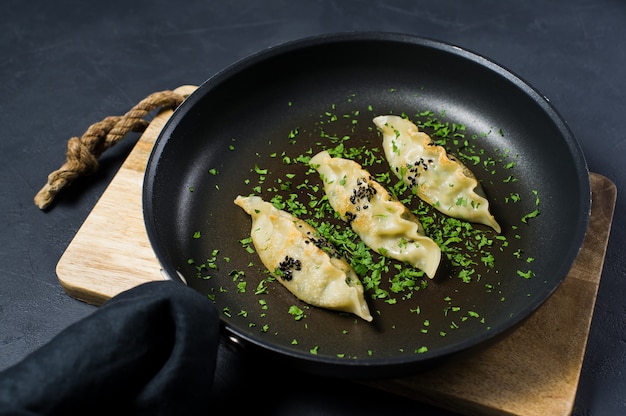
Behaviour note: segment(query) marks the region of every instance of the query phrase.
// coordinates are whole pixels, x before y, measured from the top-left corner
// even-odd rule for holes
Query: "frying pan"
[[[529,316],[554,292],[569,271],[583,241],[590,212],[590,184],[585,158],[569,127],[545,97],[519,77],[483,56],[443,42],[394,33],[341,33],[303,39],[269,48],[238,62],[207,80],[176,110],[157,139],[147,167],[143,193],[144,217],[149,239],[165,273],[208,296],[220,311],[224,334],[245,347],[266,353],[304,371],[335,377],[390,377],[419,371],[497,340]],[[299,157],[337,146],[342,137],[346,148],[381,149],[381,139],[371,120],[378,114],[406,115],[439,141],[452,153],[466,156],[465,162],[479,180],[502,229],[501,237],[483,226],[472,227],[493,244],[485,247],[495,260],[492,266],[475,256],[469,269],[458,267],[446,256],[435,279],[416,278],[417,290],[394,293],[389,290],[392,272],[409,266],[392,264],[379,283],[388,297],[377,298],[373,288],[365,292],[375,320],[368,322],[349,314],[313,307],[297,299],[276,281],[272,281],[246,239],[250,236],[251,218],[232,202],[237,195],[257,194],[269,201],[277,195],[310,202],[313,187],[299,188],[298,184],[319,182]],[[381,180],[388,167],[384,161],[367,167]],[[445,216],[429,211],[419,214],[445,221]],[[415,197],[409,209],[424,209]],[[335,218],[327,219],[338,228],[347,226]],[[462,279],[460,270],[470,270],[468,279]],[[482,238],[463,235],[460,240]],[[306,220],[313,211],[300,213]]]

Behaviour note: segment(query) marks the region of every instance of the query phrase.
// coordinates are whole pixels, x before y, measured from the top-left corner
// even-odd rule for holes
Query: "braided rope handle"
[[[70,185],[73,181],[81,176],[93,173],[99,168],[98,159],[104,151],[112,147],[120,141],[130,132],[143,132],[150,123],[143,118],[152,111],[160,107],[164,110],[177,108],[186,98],[190,94],[166,90],[153,93],[142,100],[123,116],[110,116],[91,125],[80,138],[76,137],[70,138],[67,144],[66,161],[59,169],[49,174],[47,182],[34,197],[35,204],[42,210],[50,206],[59,192]]]

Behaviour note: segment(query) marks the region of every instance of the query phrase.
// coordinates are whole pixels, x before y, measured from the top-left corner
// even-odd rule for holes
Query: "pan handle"
[[[234,334],[230,333],[224,333],[221,337],[224,346],[233,352],[237,353],[246,349],[246,344],[244,340]],[[172,276],[162,268],[160,270],[162,276],[167,280],[177,281],[182,283],[187,286],[187,281],[183,274],[179,271],[176,271],[176,276],[174,277]]]
[[[227,333],[222,336],[224,346],[234,353],[239,353],[247,349],[244,340],[235,335],[230,333]]]

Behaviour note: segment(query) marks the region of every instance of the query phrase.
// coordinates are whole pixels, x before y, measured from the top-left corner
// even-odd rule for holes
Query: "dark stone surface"
[[[71,186],[48,213],[40,211],[31,201],[50,173],[63,163],[67,139],[81,135],[90,124],[109,115],[121,115],[149,93],[186,84],[198,84],[239,59],[267,47],[306,36],[323,33],[362,30],[403,32],[446,41],[479,53],[512,70],[544,94],[559,111],[581,143],[591,171],[605,175],[617,185],[618,196],[613,227],[573,415],[626,414],[626,311],[625,198],[618,192],[626,183],[626,171],[623,167],[626,139],[622,124],[626,108],[626,3],[620,0],[524,1],[377,1],[196,1],[176,2],[157,0],[90,2],[63,0],[54,2],[6,0],[0,17],[0,127],[0,185],[3,193],[0,202],[0,370],[13,365],[74,322],[92,313],[96,308],[70,298],[59,285],[55,272],[56,263],[138,137],[133,134],[103,156],[99,172]],[[254,362],[248,356],[221,347],[213,394],[220,405],[236,410],[252,404],[268,414],[320,415],[325,414],[426,414],[441,415],[450,413],[355,384],[291,373],[286,369],[272,370],[271,363]],[[271,370],[285,377],[278,385],[270,383]]]

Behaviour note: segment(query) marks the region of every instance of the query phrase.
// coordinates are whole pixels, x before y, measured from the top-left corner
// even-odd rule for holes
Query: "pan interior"
[[[265,350],[273,351],[312,371],[341,376],[392,375],[415,371],[428,362],[471,348],[510,329],[538,308],[564,279],[582,243],[590,209],[588,174],[584,156],[564,122],[541,95],[509,72],[478,55],[434,41],[389,34],[353,34],[309,39],[273,48],[238,63],[208,80],[175,112],[156,143],[148,165],[144,193],[144,212],[149,238],[165,271],[172,276],[183,275],[188,285],[213,299],[221,313],[224,327],[231,334]],[[483,238],[485,247],[473,254],[461,249],[472,264],[461,267],[444,258],[436,279],[416,278],[414,288],[392,292],[394,269],[407,267],[392,262],[380,285],[387,297],[377,297],[373,288],[365,292],[375,320],[370,324],[354,316],[308,306],[294,297],[276,281],[261,285],[268,276],[256,254],[247,251],[245,241],[250,235],[250,217],[232,202],[237,195],[257,194],[267,200],[292,198],[306,205],[320,179],[308,172],[302,157],[329,148],[381,150],[381,138],[371,121],[375,116],[384,114],[406,115],[456,155],[460,155],[480,181],[503,231],[499,236],[486,227],[473,225],[472,248]],[[367,167],[373,175],[383,175],[389,170],[384,160]],[[443,220],[414,198],[409,208]],[[337,227],[347,227],[340,220],[328,218]],[[298,215],[307,220],[312,211]]]

